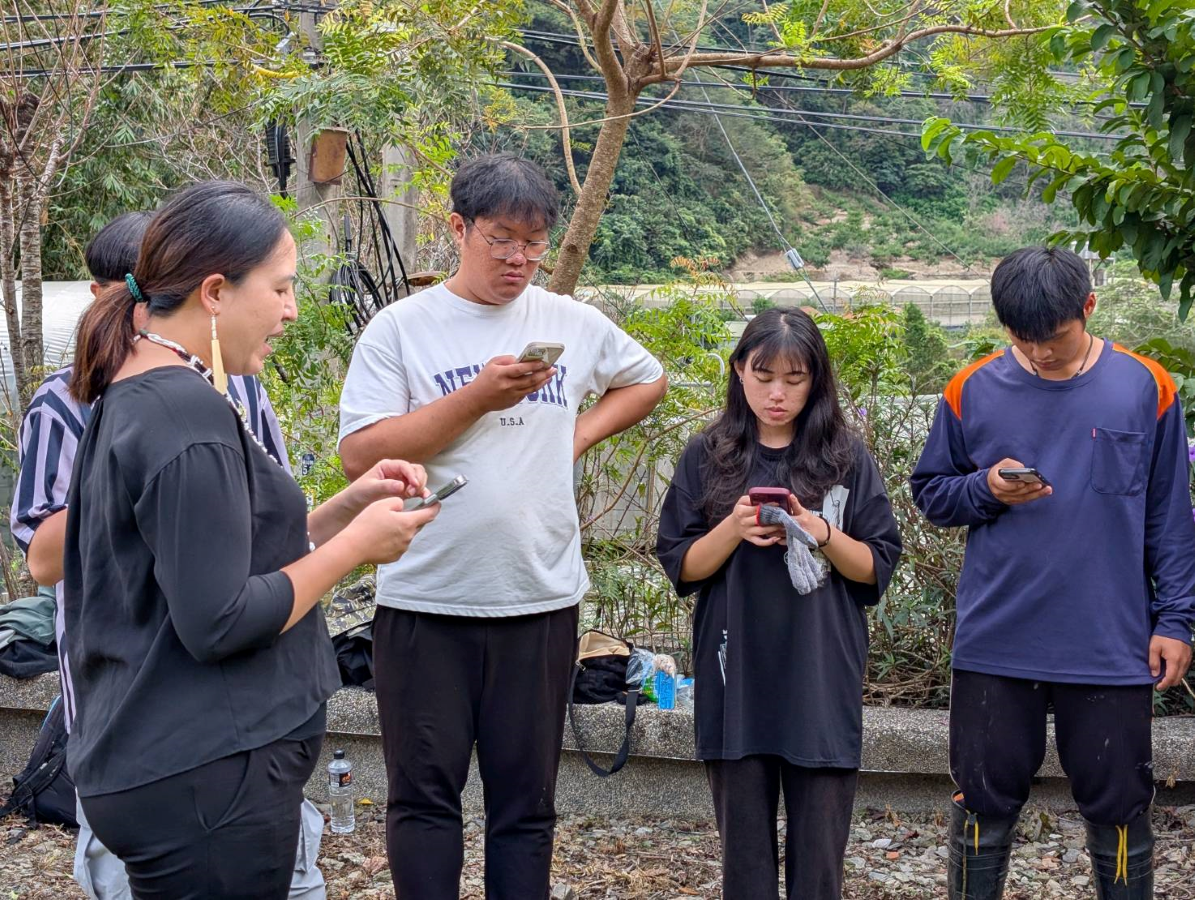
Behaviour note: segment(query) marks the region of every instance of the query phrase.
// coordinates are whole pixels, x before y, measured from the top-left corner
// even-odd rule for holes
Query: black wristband
[[[833,527],[829,521],[821,513],[815,513],[824,523],[827,528],[827,533],[825,541],[819,541],[817,545],[819,549],[823,548],[831,542]]]

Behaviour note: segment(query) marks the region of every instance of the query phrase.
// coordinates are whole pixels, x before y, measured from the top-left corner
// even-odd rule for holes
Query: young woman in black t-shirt
[[[682,454],[661,515],[657,554],[679,594],[699,593],[693,622],[697,755],[706,763],[723,850],[723,895],[726,900],[778,899],[777,808],[783,792],[787,817],[785,880],[789,897],[826,900],[841,896],[843,859],[861,754],[862,687],[868,640],[864,607],[879,602],[902,548],[883,482],[867,449],[845,422],[825,341],[810,316],[796,309],[772,309],[752,319],[730,359],[733,368],[724,412]],[[785,554],[805,552],[789,544],[784,526],[761,524],[747,492],[757,487],[787,488],[789,516],[816,542],[812,564],[823,580],[807,594],[798,593]]]
[[[396,560],[438,509],[404,513],[404,499],[425,493],[422,467],[386,460],[309,515],[302,491],[250,432],[223,382],[224,372],[256,375],[287,322],[295,320],[296,247],[282,216],[267,199],[236,183],[208,182],[183,190],[156,215],[144,236],[135,272],[100,296],[81,320],[70,392],[94,408],[78,449],[68,501],[64,605],[77,704],[67,759],[86,815],[99,839],[124,861],[134,898],[286,898],[291,878],[304,785],[315,768],[325,729],[325,701],[340,682],[319,599],[356,566]]]

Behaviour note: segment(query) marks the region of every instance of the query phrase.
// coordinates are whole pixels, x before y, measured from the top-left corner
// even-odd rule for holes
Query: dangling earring
[[[217,391],[223,394],[227,392],[228,383],[224,368],[219,340],[217,333],[217,316],[213,313],[211,317],[211,351],[213,384]]]

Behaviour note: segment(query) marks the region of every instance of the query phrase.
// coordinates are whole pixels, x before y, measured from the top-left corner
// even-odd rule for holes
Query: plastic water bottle
[[[656,671],[654,679],[654,683],[657,700],[658,708],[662,710],[674,709],[676,705],[676,678],[663,671]]]
[[[355,829],[354,790],[352,784],[352,763],[345,758],[345,751],[337,749],[333,754],[333,760],[328,764],[329,787],[329,795],[331,802],[331,813],[330,828],[333,833],[342,834],[352,833]]]

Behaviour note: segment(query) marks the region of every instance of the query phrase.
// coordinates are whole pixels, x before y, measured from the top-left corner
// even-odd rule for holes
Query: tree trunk
[[[602,216],[631,120],[627,115],[634,111],[638,94],[634,92],[618,98],[611,97],[606,107],[606,116],[614,117],[603,123],[589,165],[580,196],[562,243],[560,253],[549,283],[550,291],[569,295],[574,292]]]
[[[25,382],[24,357],[21,343],[20,322],[17,310],[15,259],[16,231],[15,226],[16,207],[12,189],[12,182],[8,177],[8,173],[0,171],[0,299],[3,303],[8,335],[11,361],[18,386]],[[7,398],[9,406],[16,409],[22,408],[19,390],[17,396]]]
[[[20,204],[23,213],[19,233],[21,280],[20,352],[23,358],[23,370],[17,378],[17,387],[22,409],[31,396],[36,375],[44,364],[43,336],[42,331],[43,311],[41,248],[41,214],[43,199],[39,193],[37,179],[21,177],[18,190],[22,195]],[[14,358],[18,350],[13,344],[12,351]]]

